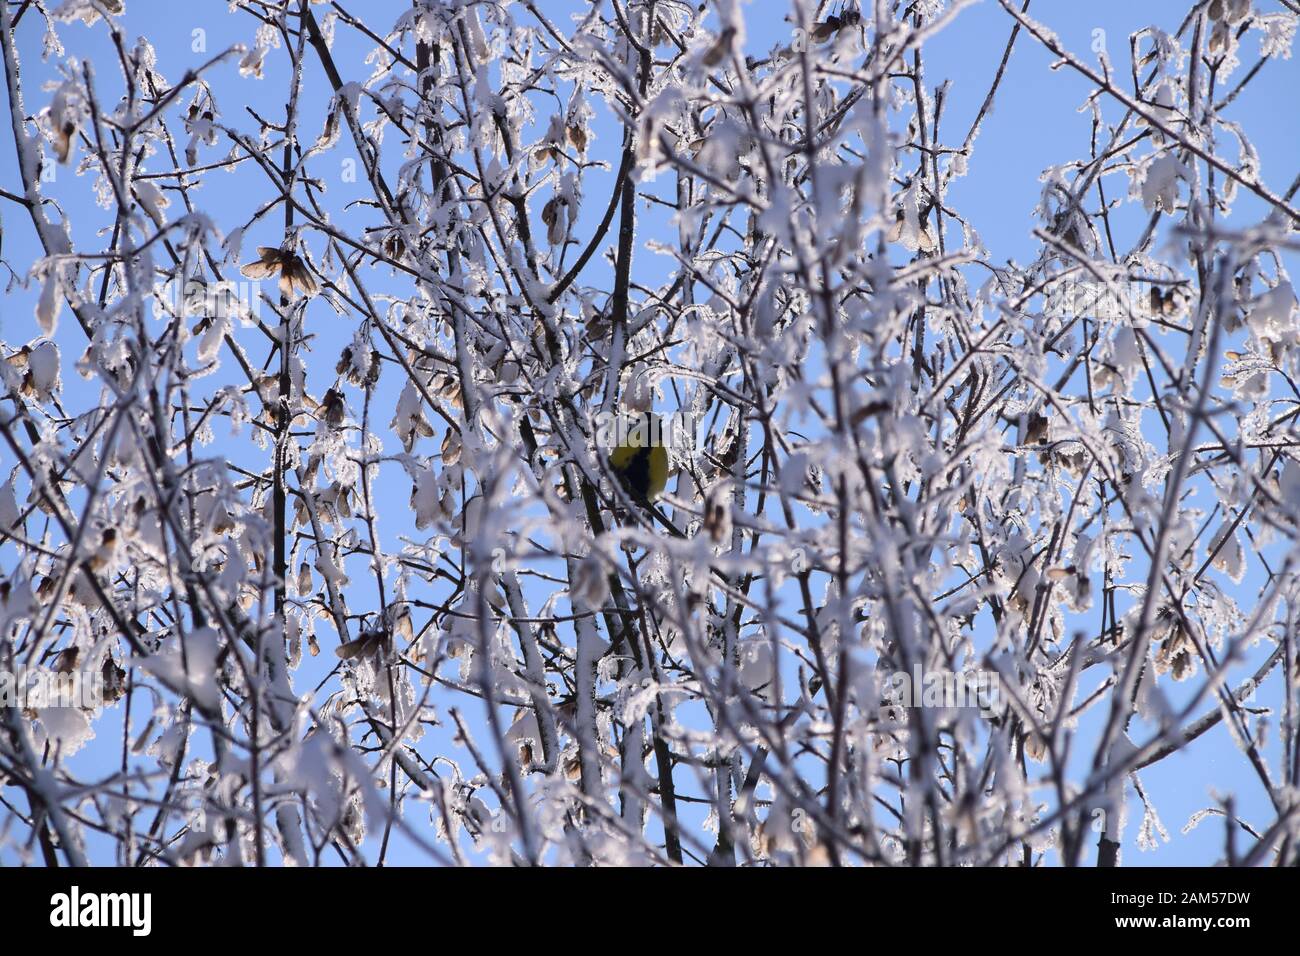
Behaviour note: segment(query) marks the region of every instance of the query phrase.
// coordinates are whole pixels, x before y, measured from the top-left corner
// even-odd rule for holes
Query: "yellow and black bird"
[[[656,500],[663,491],[669,474],[669,456],[664,440],[662,425],[658,416],[648,412],[638,424],[633,416],[629,416],[630,427],[623,428],[619,444],[609,454],[610,466],[630,496],[640,504],[648,505]]]

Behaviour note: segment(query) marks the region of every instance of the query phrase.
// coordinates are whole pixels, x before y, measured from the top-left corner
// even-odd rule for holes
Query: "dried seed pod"
[[[76,123],[70,119],[66,119],[56,128],[53,146],[56,157],[60,163],[66,163],[70,154],[72,142],[77,130]]]
[[[338,428],[343,425],[345,418],[345,405],[342,393],[337,388],[330,388],[323,397],[318,410],[318,416],[332,428]]]
[[[369,388],[377,384],[381,369],[381,358],[377,349],[370,349],[368,355],[352,343],[345,347],[336,366],[336,374],[345,375],[349,383],[355,386]]]
[[[250,279],[261,279],[279,276],[279,289],[283,296],[290,298],[299,293],[309,297],[317,294],[319,287],[302,259],[291,250],[272,247],[258,247],[259,260],[244,265],[241,270],[241,274]]]
[[[1034,762],[1043,762],[1046,758],[1048,749],[1046,740],[1038,732],[1032,732],[1026,736],[1024,743],[1024,752],[1027,757]]]
[[[702,59],[703,65],[710,67],[717,66],[727,56],[737,32],[735,27],[729,25],[723,29],[715,41],[705,53]]]
[[[570,586],[570,593],[589,607],[601,607],[608,598],[610,593],[607,574],[598,555],[591,554],[576,563]]]
[[[108,527],[102,531],[99,545],[94,553],[90,556],[89,562],[92,569],[97,572],[102,570],[111,565],[116,554],[118,539],[116,528]]]
[[[454,466],[461,460],[462,442],[459,434],[449,428],[441,444],[441,455],[444,466]]]
[[[856,25],[861,21],[861,13],[855,9],[846,9],[841,14],[829,16],[826,20],[815,25],[812,31],[813,40],[818,43],[823,42],[837,35],[842,29]]]
[[[721,544],[731,536],[733,526],[729,496],[729,490],[724,483],[717,486],[710,491],[706,501],[703,523],[703,527],[715,544]]]
[[[1024,444],[1042,444],[1047,442],[1049,421],[1046,415],[1036,412],[1030,414],[1027,419]]]
[[[101,669],[102,685],[102,702],[106,704],[115,702],[123,697],[126,691],[126,673],[124,669],[115,663],[110,654],[106,655]]]
[[[414,630],[410,612],[410,605],[404,602],[390,604],[385,611],[385,621],[391,634],[399,636],[408,641],[412,640],[414,636]]]
[[[589,135],[585,127],[581,125],[572,124],[567,127],[567,135],[570,143],[581,153],[585,153],[589,139]]]
[[[392,648],[391,635],[380,628],[363,632],[357,639],[342,643],[336,649],[336,655],[343,660],[349,660],[361,657],[367,657],[377,661],[389,658]]]
[[[72,646],[63,650],[57,655],[54,665],[54,671],[59,674],[71,674],[75,668],[80,654],[80,647]]]

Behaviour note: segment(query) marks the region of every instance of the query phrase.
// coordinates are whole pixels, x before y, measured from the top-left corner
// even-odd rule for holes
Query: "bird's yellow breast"
[[[611,467],[630,494],[647,502],[654,501],[663,491],[668,477],[669,465],[667,450],[663,445],[634,446],[622,445],[613,450],[609,457]]]

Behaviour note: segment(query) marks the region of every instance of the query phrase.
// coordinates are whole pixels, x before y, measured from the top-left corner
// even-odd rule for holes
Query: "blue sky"
[[[1091,123],[1083,106],[1090,84],[1068,68],[1051,69],[1053,57],[1022,30],[994,108],[974,145],[968,175],[953,182],[948,203],[974,223],[994,262],[1031,260],[1039,246],[1032,234],[1045,168],[1086,155]],[[1134,841],[1141,807],[1132,803],[1124,850],[1126,865],[1199,863],[1218,855],[1223,842],[1222,826],[1209,822],[1185,837],[1177,833],[1192,813],[1212,804],[1211,788],[1236,790],[1240,815],[1249,821],[1268,818],[1267,798],[1225,729],[1219,725],[1188,754],[1174,756],[1141,774],[1174,840],[1153,852],[1138,853]],[[995,0],[982,0],[924,48],[927,88],[951,79],[940,137],[949,145],[961,142],[988,89],[1012,24]],[[156,51],[159,71],[171,80],[227,45],[252,42],[254,21],[246,15],[229,15],[221,2],[177,4],[166,0],[128,0],[123,26],[128,39],[146,35]],[[1300,81],[1296,60],[1272,60],[1226,114],[1246,127],[1262,159],[1261,179],[1280,191],[1295,176],[1300,117],[1293,103]],[[1187,11],[1187,0],[1073,2],[1069,0],[1036,0],[1029,13],[1052,28],[1068,47],[1092,61],[1089,51],[1100,29],[1113,63],[1127,75],[1129,33],[1150,23],[1173,31]],[[225,123],[257,133],[251,110],[270,119],[283,118],[286,58],[280,49],[267,56],[265,79],[241,78],[233,58],[208,75]],[[236,172],[208,175],[194,198],[221,231],[234,230],[269,195],[264,175],[247,163]],[[335,358],[352,337],[353,323],[318,300],[310,306],[307,327],[317,361],[309,361],[309,391],[318,396],[333,383]],[[312,162],[327,188],[325,203],[336,222],[354,227],[372,220],[350,203],[368,196],[363,175],[348,183],[345,162],[356,158],[346,134],[332,153]],[[44,193],[58,201],[74,228],[74,246],[88,249],[107,240],[94,234],[105,215],[94,207],[90,180],[61,165]],[[117,95],[116,54],[102,27],[60,26],[67,54],[93,63],[100,91]],[[18,33],[28,114],[48,102],[42,84],[57,78],[57,61],[42,62],[42,37],[35,13],[29,12]],[[382,539],[391,548],[412,531],[405,505],[410,486],[400,469],[387,469],[376,492],[388,504],[378,522]],[[669,226],[663,211],[640,206],[634,278],[645,285],[658,285],[674,272],[674,261],[645,251],[644,241]],[[85,346],[81,332],[65,309],[57,340],[63,349],[65,401],[70,409],[91,407],[98,390],[70,368]],[[0,299],[0,337],[12,347],[38,334],[32,314],[39,288],[13,288]],[[4,259],[19,273],[42,253],[22,209],[1,200]],[[749,49],[760,53],[786,37],[785,3],[754,0],[749,5]],[[308,143],[323,125],[331,89],[309,54],[300,126]],[[371,43],[340,25],[333,52],[348,79],[364,79]],[[589,231],[604,210],[613,176],[595,173],[586,179],[582,224]],[[598,105],[593,154],[616,163],[621,130]],[[373,426],[386,426],[402,382],[390,365],[374,396]],[[237,442],[226,441],[223,423],[207,453],[259,465],[261,453],[246,446],[247,431]],[[408,5],[402,1],[374,0],[356,7],[381,34]],[[255,246],[280,244],[280,210],[245,235],[243,261],[250,261]],[[298,690],[308,689],[334,660],[328,645],[319,661],[307,662],[294,679]],[[1247,194],[1238,200],[1231,223],[1257,222],[1264,214],[1262,203]],[[19,192],[14,156],[0,154],[0,188]],[[1116,213],[1118,232],[1131,238],[1141,205]],[[410,293],[407,284],[372,272],[375,288]],[[421,853],[399,841],[394,862],[421,862]],[[1252,566],[1239,594],[1258,590],[1262,569]],[[112,737],[120,709],[96,727],[101,737]],[[1084,741],[1096,732],[1097,710],[1078,729]],[[225,156],[226,146],[202,148],[200,162]],[[583,281],[598,286],[602,263],[593,261]],[[1108,190],[1123,195],[1128,182],[1123,176],[1108,179]],[[559,21],[568,4],[547,2],[542,7]],[[369,577],[354,572],[354,588],[373,590]],[[1122,109],[1104,101],[1104,119],[1117,120]],[[1257,52],[1253,38],[1245,44],[1248,68]],[[319,237],[308,236],[314,255],[322,253]],[[0,549],[0,567],[9,567],[12,558]],[[6,474],[11,464],[0,451],[0,466]]]

